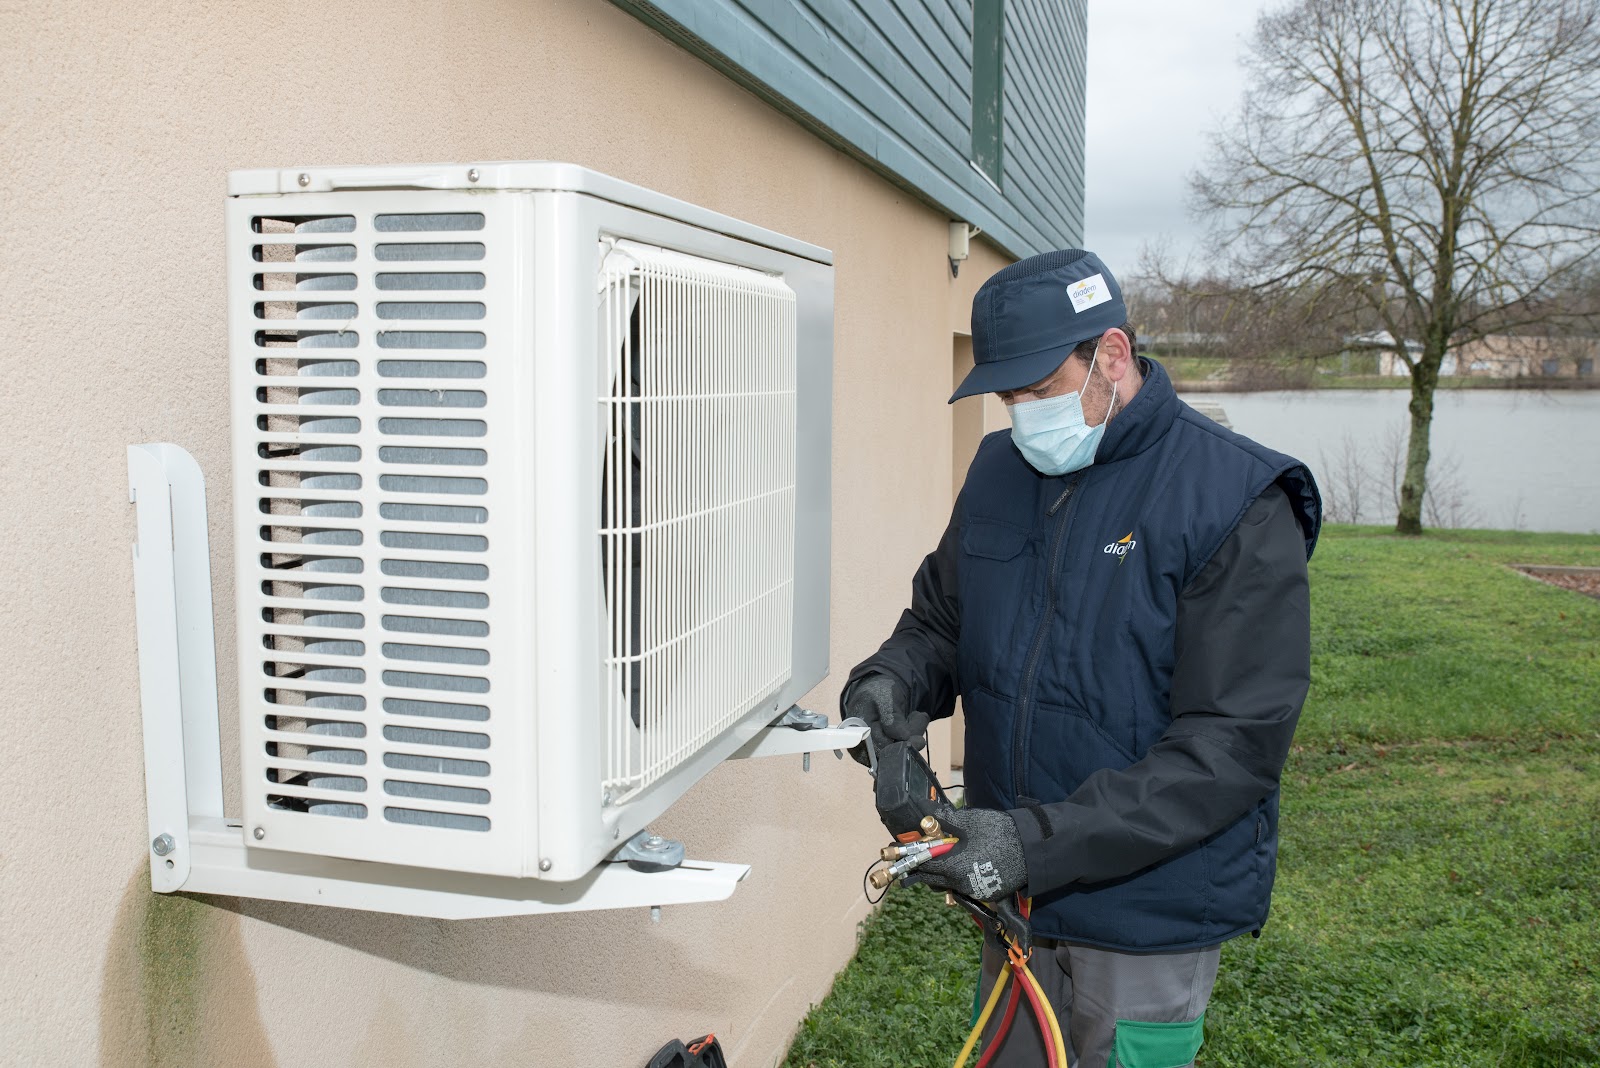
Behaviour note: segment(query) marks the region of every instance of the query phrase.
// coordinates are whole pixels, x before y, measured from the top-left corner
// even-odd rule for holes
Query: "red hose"
[[[975,1068],[986,1068],[1002,1047],[1014,1019],[1016,1010],[1020,1001],[1019,988],[1026,987],[1030,1002],[1033,1006],[1048,1060],[1054,1068],[1054,1045],[1041,1010],[1034,999],[1031,986],[1018,975],[1014,976],[1005,1012],[992,1040],[987,1044]],[[1021,914],[1027,919],[1031,913],[1031,898],[1021,898],[1019,902]],[[983,924],[974,917],[974,921],[982,930]]]
[[[1057,1064],[1055,1046],[1043,1007],[1034,991],[1033,984],[1027,982],[1019,975],[1014,980],[1022,984],[1036,1018],[1036,1022],[1042,1037],[1046,1053],[1048,1068],[1067,1068]]]
[[[1020,1001],[1019,988],[1024,985],[1019,975],[1014,979],[1009,993],[1007,1006],[1000,1023],[992,1039],[986,1046],[975,1068],[986,1068],[999,1051],[1007,1037],[1014,1018],[1016,1009]]]

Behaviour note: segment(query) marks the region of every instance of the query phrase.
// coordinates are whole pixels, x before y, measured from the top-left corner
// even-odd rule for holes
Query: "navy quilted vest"
[[[1310,474],[1301,463],[1226,430],[1179,401],[1160,364],[1146,360],[1146,384],[1108,426],[1094,465],[1075,475],[1046,478],[1026,464],[1004,431],[984,438],[958,500],[961,625],[957,673],[966,723],[966,786],[971,804],[1013,810],[1024,797],[1046,803],[1064,800],[1096,769],[1125,767],[1138,760],[1168,727],[1178,599],[1264,490],[1275,482],[1285,489],[1312,547],[1319,524],[1319,502]],[[1039,935],[1119,948],[1173,949],[1214,944],[1264,923],[1275,872],[1278,805],[1275,793],[1227,829],[1163,863],[1112,883],[1064,888],[1035,899],[1035,929]],[[1049,512],[1076,479],[1066,503]]]

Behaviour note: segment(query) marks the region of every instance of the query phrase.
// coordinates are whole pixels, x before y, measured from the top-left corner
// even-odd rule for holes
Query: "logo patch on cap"
[[[1081,313],[1086,310],[1107,302],[1113,299],[1110,289],[1102,274],[1098,273],[1073,283],[1067,287],[1068,295],[1073,305],[1075,313]]]

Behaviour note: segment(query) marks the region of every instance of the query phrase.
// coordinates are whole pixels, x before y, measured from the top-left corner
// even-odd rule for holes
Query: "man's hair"
[[[1097,346],[1105,334],[1101,334],[1083,341],[1074,347],[1070,355],[1078,358],[1086,364],[1092,361]],[[1118,327],[1129,339],[1131,353],[1136,359],[1138,355],[1137,339],[1134,328],[1127,322]]]

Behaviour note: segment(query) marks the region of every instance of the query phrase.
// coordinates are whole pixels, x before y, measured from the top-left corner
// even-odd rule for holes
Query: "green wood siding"
[[[1005,250],[1017,256],[1082,243],[1085,55],[1088,0],[975,0],[930,0],[611,0],[624,9],[931,204],[978,226]],[[974,15],[980,49],[975,61]]]

